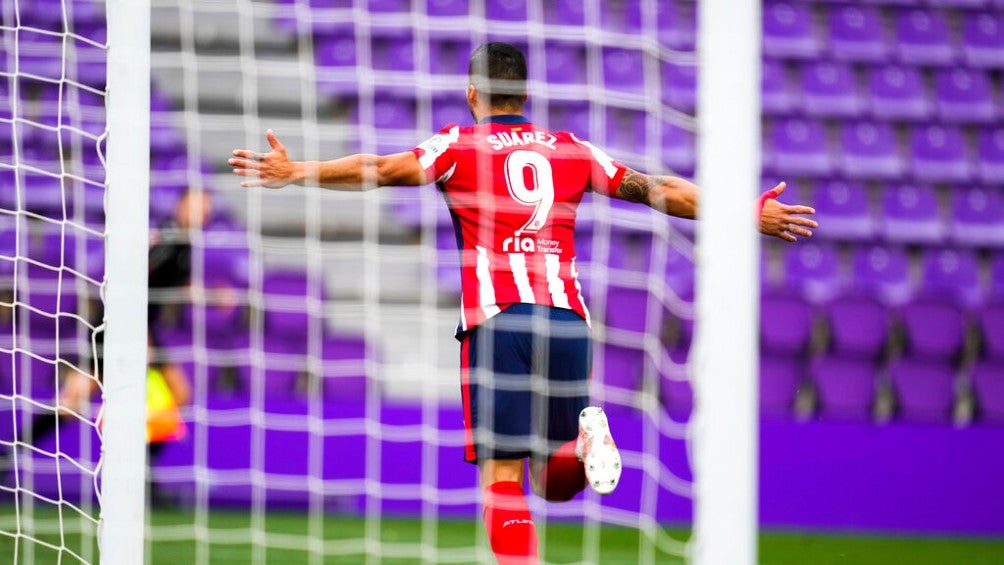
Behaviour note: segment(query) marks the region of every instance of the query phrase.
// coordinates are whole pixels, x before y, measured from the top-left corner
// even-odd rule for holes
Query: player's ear
[[[474,108],[476,106],[477,98],[477,91],[476,87],[472,84],[468,84],[467,91],[467,100],[470,108]]]

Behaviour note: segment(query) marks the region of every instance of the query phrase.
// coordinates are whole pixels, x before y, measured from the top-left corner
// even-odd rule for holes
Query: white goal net
[[[99,367],[92,362],[102,339],[101,295],[104,282],[104,243],[105,237],[103,140],[105,132],[105,82],[106,36],[104,5],[89,2],[3,2],[0,19],[0,335],[0,551],[17,563],[93,562],[97,560],[98,484],[100,433],[96,421],[100,392]]]
[[[166,410],[166,420],[148,421],[150,468],[145,549],[147,563],[492,563],[481,519],[476,467],[462,461],[465,440],[458,359],[459,259],[451,216],[435,188],[390,187],[364,193],[337,193],[313,187],[243,190],[225,162],[234,148],[268,149],[263,132],[273,129],[295,159],[329,159],[357,152],[384,154],[409,150],[449,123],[471,124],[464,96],[470,52],[485,41],[510,41],[526,54],[530,77],[527,113],[533,123],[588,139],[628,166],[652,174],[695,175],[696,4],[689,0],[151,0],[150,186],[151,271],[149,299],[151,347],[148,406]],[[0,380],[0,446],[11,465],[0,482],[0,532],[12,539],[19,562],[50,562],[39,553],[96,562],[98,435],[95,399],[65,407],[67,372],[84,375],[87,386],[102,386],[91,360],[98,345],[104,226],[104,167],[98,155],[104,129],[104,5],[86,0],[4,3],[0,127],[0,282]],[[618,490],[605,498],[588,491],[561,505],[530,496],[543,561],[558,563],[681,563],[688,554],[693,498],[688,438],[693,399],[687,360],[693,336],[694,224],[589,193],[579,208],[576,263],[591,316],[594,350],[591,398],[609,413],[625,468]],[[43,440],[32,428],[59,409],[66,413]]]

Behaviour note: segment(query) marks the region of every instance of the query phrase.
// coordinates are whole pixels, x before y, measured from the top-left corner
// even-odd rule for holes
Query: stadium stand
[[[762,330],[762,410],[772,418],[794,418],[799,390],[813,391],[809,417],[866,420],[874,417],[876,400],[887,385],[896,400],[895,418],[949,424],[957,412],[959,382],[971,380],[978,407],[975,421],[1004,422],[1001,302],[1004,290],[1004,129],[995,126],[1004,114],[1004,6],[975,0],[930,2],[922,8],[881,1],[858,4],[768,1],[764,6],[764,177],[787,180],[819,209],[820,240],[783,248],[766,242],[764,297],[775,317]],[[201,302],[168,297],[177,315],[158,332],[167,352],[208,379],[210,392],[229,402],[248,394],[249,316],[264,316],[268,396],[297,398],[323,379],[325,399],[345,403],[365,396],[366,360],[387,345],[359,328],[342,328],[329,312],[358,303],[362,292],[334,274],[322,279],[266,255],[287,236],[304,233],[304,218],[278,212],[261,224],[266,257],[249,257],[243,196],[222,178],[225,151],[242,143],[239,125],[245,104],[237,75],[212,69],[212,54],[198,54],[186,70],[156,53],[176,54],[182,50],[177,13],[162,7],[155,13],[151,215],[153,225],[164,223],[186,186],[199,185],[217,193],[222,213],[196,242],[206,275]],[[351,2],[312,0],[319,13],[310,29],[286,17],[255,23],[270,31],[255,34],[256,48],[273,57],[258,70],[258,108],[281,120],[305,112],[301,94],[283,86],[283,66],[296,65],[295,36],[313,34],[320,140],[332,155],[358,147],[359,138],[337,130],[341,122],[379,130],[381,145],[367,150],[401,150],[448,122],[468,119],[466,109],[450,85],[464,74],[471,41],[449,21],[466,2],[428,0],[428,15],[445,23],[420,38],[398,16],[411,7],[408,1],[372,0],[367,5],[375,17],[368,53],[360,53],[355,29],[324,15]],[[580,34],[562,33],[546,40],[547,62],[532,75],[556,88],[530,115],[600,141],[624,159],[651,134],[636,106],[646,53],[635,45],[591,49]],[[0,127],[0,151],[9,156],[16,143],[24,163],[59,159],[57,136],[74,133],[55,121],[61,104],[89,132],[102,130],[102,100],[79,88],[69,97],[25,76],[20,92],[26,117],[19,137]],[[386,237],[418,255],[416,243],[434,237],[440,294],[453,298],[459,289],[451,228],[434,191],[422,188],[387,209]],[[593,294],[607,296],[600,322],[613,331],[633,332],[651,321],[644,316],[622,316],[636,308],[649,268],[654,247],[643,237],[614,231],[608,242],[618,250],[608,286],[589,285]],[[73,213],[62,206],[84,206],[87,221],[99,221],[102,192],[21,171],[23,194],[0,190],[0,206],[56,217]],[[60,248],[84,250],[91,272],[100,272],[100,242],[82,233],[51,234],[37,229],[25,251],[45,265],[60,260]],[[61,45],[51,36],[21,31],[20,71],[55,78],[61,73]],[[694,5],[688,0],[670,0],[659,14],[661,49],[686,49],[694,46]],[[603,350],[608,383],[629,391],[639,387],[643,352],[613,337]],[[684,175],[694,174],[694,134],[668,121],[657,128],[665,169]],[[684,113],[695,110],[696,68],[690,64],[663,68],[664,105]],[[306,299],[324,318],[323,367],[337,367],[333,378],[308,365],[303,333],[316,318],[286,305]],[[413,88],[370,87],[357,80],[356,66],[365,55],[380,86],[385,72],[410,85],[421,70],[431,72],[431,107],[423,107]],[[102,61],[83,43],[69,72],[85,84],[103,85]],[[343,201],[333,213],[338,232],[326,246],[360,237],[356,201]],[[582,25],[582,3],[569,0],[545,4],[544,22],[558,27]],[[101,42],[103,20],[90,2],[75,0],[74,31]],[[666,280],[680,297],[692,296],[692,261],[670,257]],[[40,268],[27,302],[42,311],[54,310],[53,271]],[[690,408],[688,386],[664,375],[662,399],[669,411],[685,417]],[[584,101],[574,92],[587,82],[587,69],[599,72],[612,95],[608,104]],[[654,323],[667,326],[666,355],[681,355],[689,338],[680,320],[666,314]],[[239,38],[225,24],[200,39],[207,53],[235,51]],[[22,4],[22,15],[42,26],[61,25],[51,0]],[[487,18],[504,24],[527,21],[524,3],[490,3]],[[257,314],[248,311],[248,264],[260,260],[265,270]],[[603,22],[609,32],[638,29],[638,2],[624,1],[624,13]],[[386,277],[385,299],[406,303],[417,299],[408,277]],[[72,340],[71,322],[43,316],[29,325],[32,338],[53,334],[53,324],[66,324],[60,334]],[[32,370],[33,394],[53,394],[52,367]],[[587,278],[594,235],[588,218],[582,227],[580,255]],[[88,179],[99,179],[98,156],[82,152],[69,166],[88,170]],[[193,332],[203,323],[209,359],[194,359],[190,351]],[[418,230],[422,206],[435,206],[441,222],[431,233]],[[363,113],[359,102],[365,88],[374,88],[374,108]],[[195,92],[181,91],[180,73],[196,73]],[[195,108],[202,125],[186,133],[185,113]],[[13,246],[12,229],[0,226],[0,247]],[[598,110],[606,115],[606,130],[588,128]],[[0,81],[0,99],[12,96],[8,81]],[[435,63],[425,69],[417,53],[427,53]],[[4,171],[0,183],[13,187],[12,172]],[[398,266],[417,273],[418,262]]]

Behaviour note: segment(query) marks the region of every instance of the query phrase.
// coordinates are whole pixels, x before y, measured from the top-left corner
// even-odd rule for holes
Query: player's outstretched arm
[[[613,196],[622,199],[647,205],[658,211],[674,216],[691,219],[696,218],[699,198],[699,188],[694,184],[679,177],[647,175],[628,168]],[[757,202],[759,210],[759,232],[790,241],[795,241],[797,236],[812,237],[811,229],[818,228],[817,222],[802,216],[816,213],[811,207],[796,205],[792,206],[781,204],[776,199],[786,188],[786,183],[781,183],[773,189],[764,193]]]
[[[691,219],[696,219],[698,199],[698,187],[686,180],[679,177],[647,175],[628,168],[613,196],[620,199],[647,205],[656,210],[669,215]]]
[[[329,161],[294,161],[289,158],[286,149],[272,131],[268,130],[265,135],[272,150],[266,154],[244,149],[236,149],[227,163],[232,166],[234,175],[248,177],[240,183],[242,187],[262,186],[269,188],[280,188],[290,184],[312,184],[335,190],[356,191],[378,186],[414,186],[425,184],[425,174],[413,152],[406,152],[382,156],[370,154],[357,154]]]

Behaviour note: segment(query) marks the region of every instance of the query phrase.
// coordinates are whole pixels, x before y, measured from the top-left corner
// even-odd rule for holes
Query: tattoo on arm
[[[649,195],[652,188],[657,184],[661,182],[661,178],[647,175],[628,169],[622,179],[615,196],[622,199],[643,204],[649,204]]]

